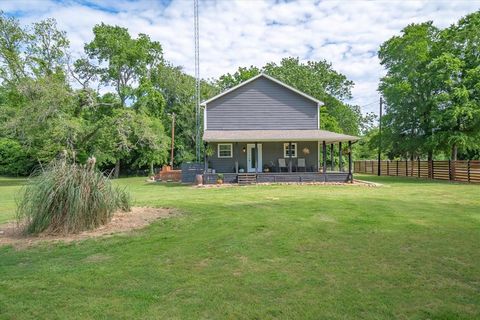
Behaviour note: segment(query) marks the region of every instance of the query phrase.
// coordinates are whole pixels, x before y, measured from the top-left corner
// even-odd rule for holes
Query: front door
[[[258,168],[258,172],[262,172],[262,144],[257,144],[258,152],[258,160],[255,151],[255,144],[247,144],[247,171],[250,172],[256,172],[256,168]]]

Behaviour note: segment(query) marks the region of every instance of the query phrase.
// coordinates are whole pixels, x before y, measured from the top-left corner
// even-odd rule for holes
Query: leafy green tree
[[[28,175],[33,168],[34,164],[30,157],[18,141],[12,139],[6,138],[0,138],[0,175],[16,176],[23,175]]]
[[[428,159],[433,159],[433,155],[450,154],[452,159],[456,159],[459,147],[465,154],[469,150],[475,150],[480,148],[480,88],[480,59],[478,54],[480,46],[479,30],[480,22],[480,12],[475,12],[463,18],[457,23],[443,30],[439,30],[430,22],[409,25],[402,31],[402,35],[391,38],[382,45],[379,52],[381,62],[387,70],[387,74],[381,81],[379,88],[386,100],[386,114],[383,120],[385,131],[384,137],[392,148],[390,152],[394,155],[412,158],[426,154]]]
[[[480,48],[480,38],[478,30],[480,30],[480,10],[463,18],[457,23],[444,30],[440,33],[439,45],[442,49],[442,54],[431,62],[431,75],[438,89],[435,98],[435,102],[438,106],[438,112],[434,118],[438,126],[437,135],[440,145],[450,148],[451,159],[457,160],[458,148],[464,151],[480,149],[480,57],[478,53]]]
[[[432,159],[434,150],[438,143],[435,139],[434,133],[435,125],[433,121],[433,115],[436,111],[436,105],[433,100],[436,91],[429,68],[430,62],[438,56],[437,40],[439,31],[431,22],[419,24],[412,24],[403,29],[401,35],[393,37],[380,46],[379,55],[380,61],[387,71],[387,75],[380,80],[379,89],[386,101],[385,111],[386,113],[382,120],[385,129],[384,139],[391,142],[393,154],[412,158],[423,153],[428,153],[428,159]]]
[[[216,84],[219,88],[220,91],[224,91],[235,86],[240,84],[245,81],[261,73],[263,69],[260,69],[254,66],[248,67],[239,67],[237,71],[233,74],[228,73],[220,76]]]
[[[106,25],[102,23],[93,28],[94,38],[90,43],[85,45],[85,52],[88,57],[77,60],[75,64],[75,74],[85,89],[94,79],[99,79],[101,85],[114,87],[118,98],[118,105],[116,99],[110,100],[108,107],[97,109],[101,123],[108,123],[110,128],[103,128],[92,126],[89,141],[93,138],[100,139],[96,152],[100,153],[100,163],[104,164],[110,161],[115,163],[115,176],[119,176],[121,160],[132,162],[133,166],[146,165],[147,158],[151,167],[164,161],[167,143],[152,139],[153,135],[165,140],[166,136],[160,122],[164,114],[165,100],[161,92],[156,89],[154,83],[154,74],[159,66],[163,63],[163,55],[160,43],[153,41],[145,34],[141,34],[136,38],[132,38],[127,29],[122,27]],[[137,159],[132,161],[128,159],[136,151]],[[140,125],[137,119],[143,119],[145,123]],[[99,106],[94,99],[94,105]]]
[[[134,140],[136,141],[135,149],[138,155],[132,164],[133,167],[140,168],[148,165],[150,169],[150,173],[152,176],[154,169],[154,165],[164,164],[168,162],[168,152],[170,145],[170,141],[165,133],[165,131],[161,119],[149,116],[143,113],[137,113],[133,125]]]
[[[167,63],[159,65],[152,73],[152,83],[157,90],[162,93],[165,100],[165,115],[162,119],[166,132],[171,133],[171,115],[175,112],[175,128],[174,163],[177,164],[184,162],[195,160],[195,79],[191,76],[184,73],[180,67],[176,67]],[[219,88],[207,81],[201,81],[201,101],[215,95],[219,92]]]
[[[0,136],[17,141],[36,162],[48,162],[64,149],[73,152],[79,128],[79,120],[73,116],[73,94],[67,82],[65,73],[66,67],[65,52],[68,48],[68,41],[64,32],[58,31],[55,23],[52,19],[33,24],[33,29],[22,28],[16,19],[10,18],[0,13],[0,33],[4,36],[0,43],[0,62],[2,69],[0,75],[2,82],[2,95],[0,117],[2,129]]]
[[[113,86],[120,99],[120,106],[125,108],[127,99],[135,99],[135,94],[134,85],[138,82],[163,61],[163,56],[161,44],[152,40],[145,34],[140,34],[137,39],[132,38],[127,29],[117,26],[112,26],[101,23],[93,28],[94,38],[91,42],[85,45],[85,52],[91,61],[79,60],[77,64],[77,71],[81,71],[87,77],[91,77],[92,73],[98,75],[101,83],[107,86]],[[85,71],[91,69],[90,74],[86,74]]]
[[[23,52],[23,48],[27,42],[28,36],[27,32],[21,27],[19,21],[14,18],[6,16],[1,10],[0,13],[0,78],[4,85],[19,81],[23,78],[27,76],[25,68],[25,59],[22,54]]]
[[[35,76],[38,77],[49,76],[53,74],[64,75],[66,72],[66,51],[69,47],[69,41],[65,31],[58,30],[56,21],[50,18],[33,24],[33,31],[30,35],[26,52],[28,58],[29,66]]]
[[[366,160],[377,159],[378,155],[379,135],[379,131],[377,126],[364,133],[361,140],[354,144],[354,150],[353,154],[356,160],[361,160],[359,159]],[[384,149],[389,150],[383,144]],[[387,158],[382,153],[383,158]]]

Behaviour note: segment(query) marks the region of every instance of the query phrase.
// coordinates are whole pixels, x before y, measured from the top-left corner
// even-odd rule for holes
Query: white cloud
[[[480,8],[480,1],[322,1],[318,2],[310,1],[287,2],[242,0],[235,1],[200,2],[200,25],[201,75],[206,78],[217,77],[227,72],[233,72],[240,66],[261,66],[270,61],[278,62],[282,57],[299,56],[301,60],[316,59],[325,59],[332,62],[334,68],[355,82],[352,103],[369,106],[362,108],[364,112],[377,110],[377,106],[370,103],[378,101],[377,82],[384,73],[376,55],[379,45],[411,23],[432,20],[438,27],[445,27],[455,22],[462,16]],[[16,16],[25,24],[52,16],[58,21],[60,27],[68,33],[73,51],[78,55],[82,52],[84,43],[92,40],[92,26],[101,22],[127,27],[132,34],[145,33],[162,43],[166,59],[177,65],[182,65],[187,73],[194,74],[193,15],[193,1],[180,0],[165,4],[160,1],[96,0],[68,1],[38,0],[34,1],[13,0],[2,1],[1,10]]]

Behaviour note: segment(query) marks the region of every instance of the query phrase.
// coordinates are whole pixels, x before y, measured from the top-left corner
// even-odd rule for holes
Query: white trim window
[[[284,156],[285,158],[289,158],[290,156],[289,147],[289,143],[284,143]],[[292,158],[296,158],[297,156],[297,143],[292,143],[292,147],[291,154]]]
[[[217,145],[218,153],[218,158],[232,158],[233,156],[233,144],[231,143],[222,143]]]

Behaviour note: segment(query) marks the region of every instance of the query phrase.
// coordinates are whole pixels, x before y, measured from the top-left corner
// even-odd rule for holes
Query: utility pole
[[[172,113],[172,120],[171,137],[171,156],[170,165],[173,170],[174,160],[174,147],[175,129],[175,113]]]
[[[378,176],[382,175],[381,174],[381,162],[382,142],[382,123],[383,101],[382,97],[380,97],[379,110],[379,136],[378,155]]]

